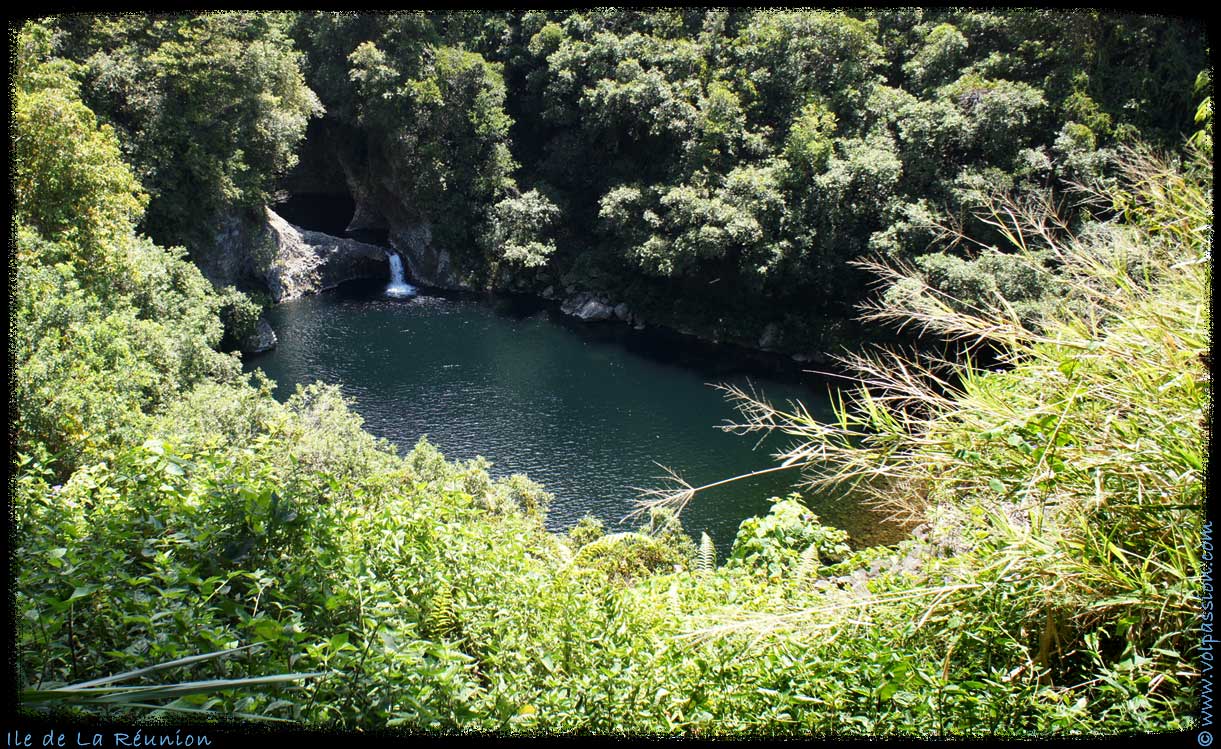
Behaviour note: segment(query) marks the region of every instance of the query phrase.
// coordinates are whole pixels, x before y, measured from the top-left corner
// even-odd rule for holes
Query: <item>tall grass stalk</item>
[[[206,695],[228,690],[242,690],[284,684],[322,677],[321,672],[276,674],[266,676],[136,685],[124,684],[155,673],[217,659],[258,647],[258,643],[250,645],[176,659],[146,667],[78,683],[25,689],[20,694],[20,702],[27,708],[59,709],[83,706],[186,713],[220,717],[216,711],[191,707],[178,703],[182,698],[202,694]],[[282,721],[270,716],[236,713],[234,717],[255,720]],[[163,704],[153,704],[159,700],[171,700]]]

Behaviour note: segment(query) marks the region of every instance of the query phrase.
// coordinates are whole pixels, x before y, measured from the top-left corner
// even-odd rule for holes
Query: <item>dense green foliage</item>
[[[406,14],[377,18],[316,14],[301,17],[294,33],[306,55],[306,78],[328,108],[327,123],[369,140],[368,162],[387,161],[392,188],[475,285],[504,283],[500,260],[511,260],[515,285],[538,292],[547,286],[589,289],[625,301],[646,319],[752,345],[769,323],[778,326],[771,345],[792,351],[833,347],[869,279],[849,264],[869,252],[905,259],[925,254],[929,280],[980,288],[999,282],[1017,303],[1037,304],[1052,290],[1040,283],[1017,288],[1005,279],[1017,272],[1003,260],[985,264],[938,240],[938,224],[966,222],[972,237],[995,244],[988,227],[971,221],[971,211],[984,193],[1034,190],[1066,181],[1086,181],[1106,173],[1117,146],[1137,134],[1173,146],[1192,129],[1193,82],[1208,62],[1203,37],[1188,21],[1093,12],[878,11],[866,13],[685,10],[660,12],[611,9],[585,12]],[[517,182],[531,188],[532,200],[516,197]],[[508,210],[525,220],[505,231]]]
[[[606,11],[547,14],[62,19],[83,65],[56,56],[52,29],[29,23],[17,38],[13,145],[15,266],[12,288],[15,663],[20,684],[35,690],[259,642],[260,649],[195,663],[182,679],[321,672],[323,679],[187,694],[158,709],[254,714],[349,728],[683,734],[1073,734],[1190,728],[1198,705],[1200,568],[1212,222],[1210,157],[1171,167],[1139,151],[1113,151],[1119,178],[1093,195],[1096,218],[1072,235],[1023,197],[972,220],[986,235],[1014,241],[970,258],[926,256],[908,273],[892,271],[879,317],[912,321],[944,336],[989,340],[1004,366],[989,372],[962,363],[948,376],[886,356],[858,358],[865,386],[829,425],[746,401],[747,428],[782,428],[798,440],[790,461],[868,490],[928,523],[929,539],[854,552],[791,497],[743,524],[730,550],[692,542],[666,507],[654,508],[638,532],[608,535],[590,520],[562,536],[544,530],[548,493],[523,475],[493,480],[485,460],[451,463],[424,440],[404,456],[365,432],[334,386],[311,386],[278,404],[265,380],[242,381],[238,359],[218,353],[222,313],[249,320],[249,306],[213,289],[183,255],[137,234],[145,208],[171,225],[195,188],[203,205],[263,200],[314,105],[293,70],[289,28],[309,60],[306,79],[345,127],[364,127],[421,198],[420,211],[459,211],[453,232],[491,233],[478,252],[545,276],[564,261],[630,284],[698,283],[722,272],[809,326],[822,310],[781,303],[820,288],[846,295],[843,263],[873,245],[901,260],[923,252],[916,217],[964,210],[983,183],[1021,188],[1021,163],[1043,163],[1047,173],[1098,176],[1099,144],[1135,128],[1156,138],[1192,119],[1191,94],[1167,85],[1195,64],[1195,38],[1150,51],[1178,22],[1095,15],[885,14]],[[185,101],[171,91],[200,91],[211,107],[233,101],[241,125],[272,137],[248,151],[190,112],[167,128],[146,126]],[[509,113],[533,135],[521,137],[526,192],[514,186]],[[175,162],[154,155],[198,137],[201,150]],[[603,238],[578,252],[575,228],[596,225]]]
[[[602,9],[597,11],[215,14],[194,17],[74,16],[56,20],[56,51],[84,65],[84,101],[125,135],[126,149],[152,199],[145,225],[155,239],[207,254],[218,218],[267,201],[314,114],[316,159],[360,184],[358,199],[375,220],[409,231],[449,254],[457,279],[474,287],[587,290],[625,302],[641,319],[753,346],[771,325],[768,346],[792,353],[834,349],[868,334],[849,322],[870,281],[851,261],[875,253],[906,261],[922,255],[927,280],[969,297],[998,284],[1013,302],[1035,308],[1057,293],[1045,282],[1014,284],[1015,264],[1002,258],[979,263],[972,250],[944,241],[943,225],[959,227],[987,246],[1003,239],[971,216],[982,196],[1087,181],[1112,172],[1117,147],[1137,137],[1173,148],[1195,129],[1196,77],[1209,67],[1205,35],[1191,20],[1089,11],[890,10],[853,12]]]
[[[133,440],[141,432],[141,414],[167,404],[183,389],[204,379],[228,380],[240,372],[240,362],[213,351],[220,338],[219,301],[208,284],[180,250],[167,251],[132,232],[147,197],[122,161],[115,133],[79,101],[71,63],[50,58],[46,29],[34,26],[20,37],[15,82],[17,92],[14,147],[16,264],[12,285],[11,351],[14,359],[15,448],[22,453],[40,449],[55,456],[62,476],[98,454],[97,450]]]
[[[307,80],[318,93],[343,138],[346,159],[372,165],[380,173],[390,174],[390,201],[399,214],[388,218],[408,224],[428,224],[435,243],[453,254],[463,267],[495,265],[503,258],[512,265],[528,268],[543,264],[553,248],[543,235],[557,208],[535,190],[520,195],[512,172],[518,167],[511,154],[509,131],[513,121],[506,111],[507,92],[502,65],[466,47],[461,37],[446,33],[444,19],[418,13],[398,13],[377,17],[318,12],[299,16],[294,32],[305,55]]]
[[[262,208],[275,190],[274,179],[296,162],[296,147],[304,135],[307,118],[322,113],[316,96],[304,83],[298,64],[298,55],[286,33],[290,16],[247,12],[173,16],[138,14],[107,16],[73,15],[57,19],[56,49],[81,63],[86,102],[123,134],[122,143],[139,179],[152,198],[144,222],[147,232],[161,243],[199,245],[208,241],[208,228],[226,211]]]

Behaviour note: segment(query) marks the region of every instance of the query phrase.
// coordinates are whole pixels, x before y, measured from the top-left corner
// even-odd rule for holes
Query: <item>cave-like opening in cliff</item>
[[[313,120],[307,128],[306,137],[299,147],[297,164],[279,180],[279,199],[270,208],[290,223],[302,229],[320,232],[339,237],[348,237],[375,244],[386,245],[386,233],[383,229],[365,228],[350,231],[357,209],[357,202],[351,191],[339,154],[345,141],[344,133],[337,131],[334,125],[323,120]],[[367,212],[361,224],[369,224]]]
[[[372,244],[387,246],[388,236],[385,228],[370,228],[350,229],[357,208],[356,201],[341,181],[338,186],[324,185],[283,192],[281,200],[271,206],[272,210],[290,223],[302,229],[324,233],[336,237],[346,237]]]
[[[348,191],[344,189],[338,192],[297,192],[286,194],[284,200],[273,205],[271,209],[290,223],[303,229],[321,232],[334,236],[345,236],[350,222],[355,210],[355,201]]]

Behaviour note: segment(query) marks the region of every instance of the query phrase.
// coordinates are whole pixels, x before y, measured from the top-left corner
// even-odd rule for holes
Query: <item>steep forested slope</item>
[[[1136,137],[1174,147],[1191,131],[1195,77],[1209,65],[1203,28],[1189,19],[1082,11],[609,11],[352,14],[333,13],[208,15],[195,18],[65,18],[57,50],[85,64],[85,100],[129,136],[129,153],[152,196],[146,226],[156,240],[186,245],[201,258],[217,245],[257,253],[214,229],[218,216],[266,201],[312,116],[309,162],[324,165],[314,187],[353,194],[360,226],[385,228],[423,281],[448,286],[513,288],[563,298],[583,291],[629,305],[635,317],[719,339],[801,353],[830,351],[870,333],[848,325],[869,281],[850,261],[872,253],[918,262],[926,279],[968,301],[997,288],[1017,303],[1037,304],[1047,290],[1043,279],[1000,258],[980,263],[969,250],[939,241],[941,224],[962,225],[985,244],[999,239],[970,215],[982,196],[993,192],[1030,191],[1106,175],[1118,145]]]

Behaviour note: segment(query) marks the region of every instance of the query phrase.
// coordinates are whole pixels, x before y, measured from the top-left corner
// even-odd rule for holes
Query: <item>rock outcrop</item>
[[[332,288],[344,282],[361,278],[388,278],[387,250],[379,246],[302,229],[289,223],[273,211],[266,209],[267,219],[275,246],[274,256],[265,276],[266,285],[276,303]]]
[[[192,260],[206,278],[218,289],[233,286],[241,290],[252,290],[264,285],[265,272],[274,255],[274,244],[266,221],[260,211],[235,210],[215,217],[212,221],[198,227],[196,236],[186,241]]]
[[[589,292],[577,292],[567,298],[561,305],[561,312],[587,322],[616,320],[631,324],[639,329],[643,321],[639,320],[636,315],[632,313],[626,303],[615,304],[602,297]],[[548,291],[555,292],[550,287],[542,293],[544,298],[548,298]]]
[[[596,298],[590,294],[582,292],[564,301],[561,306],[562,312],[588,322],[610,320],[615,318],[615,308],[607,302]]]
[[[277,337],[269,322],[263,317],[259,317],[254,332],[241,342],[240,349],[243,353],[261,353],[273,349],[278,343]]]
[[[391,246],[405,259],[409,275],[418,282],[428,286],[451,290],[462,290],[471,288],[459,279],[455,273],[449,250],[437,248],[432,242],[431,227],[427,222],[408,226],[396,226],[392,228],[389,237]]]

